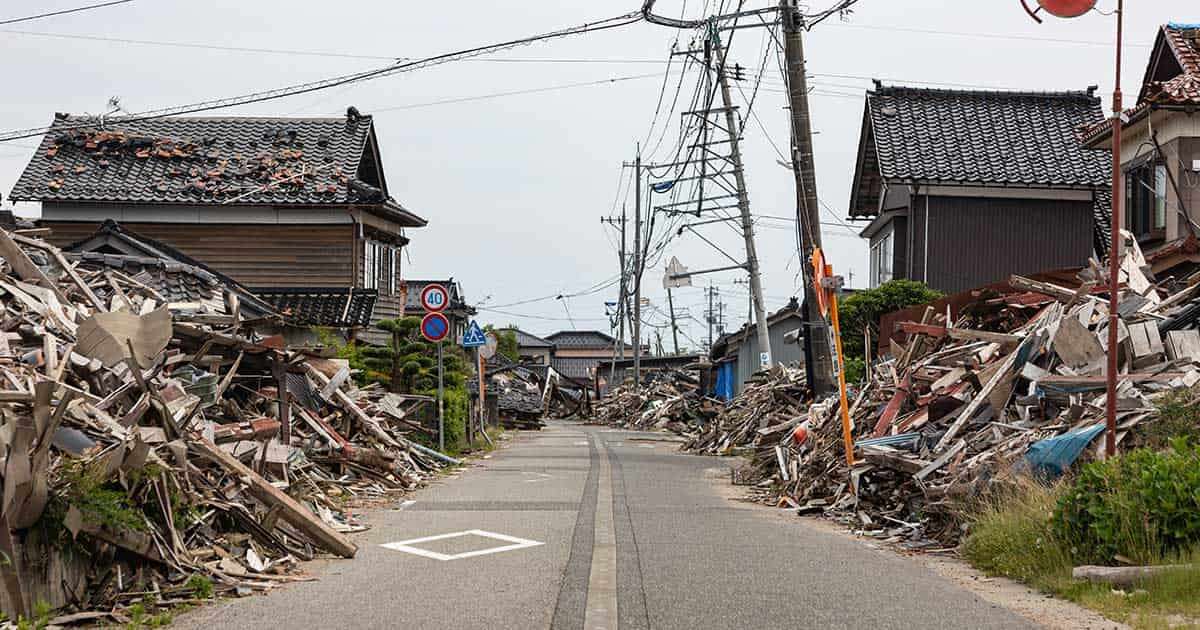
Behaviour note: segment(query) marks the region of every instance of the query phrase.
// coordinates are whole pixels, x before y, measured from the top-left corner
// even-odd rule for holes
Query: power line
[[[853,28],[868,30],[889,31],[933,35],[1020,41],[1032,41],[1052,43],[1110,47],[1114,44],[1110,41],[1081,40],[1035,36],[1011,35],[973,31],[974,32],[951,31],[892,26],[881,26],[857,24],[833,23],[834,27]],[[1126,45],[1147,48],[1152,45],[1146,44],[1126,43]]]
[[[272,54],[300,56],[387,61],[407,61],[412,59],[393,55],[378,55],[299,49],[230,46],[193,42],[117,38],[91,35],[5,29],[0,29],[0,33],[7,34],[49,38],[164,47],[258,54]],[[663,64],[661,59],[614,58],[488,58],[470,60],[479,62],[496,63],[594,64]]]
[[[122,4],[131,2],[134,0],[114,0],[112,1],[96,4],[58,11],[11,19],[0,21],[0,25],[4,25],[40,19],[55,16],[73,13]]]
[[[449,104],[453,104],[511,96],[547,92],[582,87],[610,84],[659,77],[658,73],[645,74],[613,77],[592,81],[572,83],[478,95],[452,98],[426,102],[379,108],[371,108],[370,113],[374,113],[404,110]]]
[[[272,100],[331,88],[343,85],[380,78],[394,74],[420,69],[504,50],[540,41],[623,27],[642,20],[640,12],[634,12],[568,28],[501,43],[485,45],[438,55],[414,61],[400,62],[361,72],[249,94],[142,112],[111,119],[114,124],[147,120],[168,116],[209,111]],[[91,121],[75,124],[68,124],[11,131],[0,133],[0,142],[10,140],[43,135],[52,129],[61,131],[92,126]]]

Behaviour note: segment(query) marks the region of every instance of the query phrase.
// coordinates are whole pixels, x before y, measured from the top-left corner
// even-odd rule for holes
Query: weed
[[[194,574],[186,581],[186,587],[191,590],[196,598],[203,599],[208,599],[213,596],[214,588],[213,582],[208,576],[200,574]]]
[[[1141,436],[1149,447],[1156,449],[1168,448],[1172,440],[1182,438],[1193,444],[1200,443],[1200,405],[1198,399],[1200,392],[1195,389],[1174,389],[1158,398],[1155,402],[1158,413],[1157,419],[1139,425]]]
[[[1064,490],[1061,486],[1048,487],[1028,478],[1020,478],[1010,490],[998,493],[982,503],[972,517],[970,534],[963,544],[962,553],[972,564],[990,574],[1008,577],[1045,588],[1050,586],[1049,582],[1069,577],[1072,566],[1068,547],[1063,544],[1053,528],[1051,520],[1056,506]]]

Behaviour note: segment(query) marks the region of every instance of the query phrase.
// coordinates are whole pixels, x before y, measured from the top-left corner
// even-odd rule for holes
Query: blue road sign
[[[437,342],[442,340],[449,334],[449,323],[447,319],[442,313],[427,313],[422,320],[420,328],[422,334],[429,342]]]
[[[471,348],[484,346],[487,342],[486,337],[483,331],[478,325],[476,321],[472,320],[469,324],[467,329],[462,338],[462,346],[466,348]]]

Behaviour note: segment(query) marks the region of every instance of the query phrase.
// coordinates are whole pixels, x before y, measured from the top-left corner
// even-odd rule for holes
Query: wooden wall
[[[928,278],[924,278],[925,196],[915,198],[916,219],[910,222],[914,247],[909,258],[913,263],[912,279],[923,280],[930,286],[944,292],[956,292],[1004,280],[1012,274],[1029,274],[1049,270],[1085,266],[1092,251],[1094,217],[1091,201],[953,197],[928,197]]]
[[[251,287],[281,287],[352,286],[356,279],[354,225],[200,224],[150,223],[122,223],[123,227],[134,233],[163,242]],[[53,230],[48,240],[60,246],[85,239],[99,227],[97,223],[42,221]]]

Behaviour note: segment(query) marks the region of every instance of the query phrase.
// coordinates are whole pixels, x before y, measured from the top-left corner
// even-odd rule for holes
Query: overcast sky
[[[625,200],[617,195],[622,163],[649,133],[672,42],[686,44],[689,34],[641,22],[621,29],[535,44],[487,57],[292,98],[228,110],[224,114],[293,116],[342,115],[349,104],[374,116],[391,194],[430,222],[427,228],[410,231],[406,278],[454,277],[462,283],[469,301],[484,304],[480,319],[543,334],[567,328],[608,330],[603,302],[615,299],[616,288],[565,300],[526,301],[590,288],[616,276],[615,232],[599,223]],[[355,2],[137,0],[123,5],[1,27],[5,93],[0,102],[0,129],[47,125],[55,111],[98,113],[114,95],[129,112],[229,96],[375,67],[392,57],[420,57],[539,33],[635,10],[642,0]],[[1114,20],[1094,12],[1082,18],[1033,23],[1014,0],[861,0],[847,21],[828,20],[806,35],[819,195],[829,209],[823,215],[826,249],[835,268],[859,288],[867,282],[867,249],[854,232],[843,227],[866,90],[873,76],[897,84],[1040,90],[1081,90],[1097,84],[1107,106],[1112,88]],[[787,151],[788,121],[779,68],[771,58],[754,107],[766,132],[753,120],[745,128],[744,152],[752,211],[757,215],[794,216],[793,180],[769,141]],[[1127,1],[1125,81],[1127,104],[1134,100],[1157,25],[1169,21],[1200,21],[1200,7],[1192,0]],[[797,291],[797,264],[792,224],[761,218],[757,232],[768,308],[779,308]],[[703,282],[719,284],[730,328],[745,322],[748,304],[744,275],[726,271],[675,292],[683,325],[682,345],[696,347],[705,338]],[[749,94],[766,45],[764,29],[743,29],[735,33],[730,58],[750,69],[742,88]],[[693,269],[725,265],[723,256],[688,232],[664,249]],[[6,199],[36,144],[34,139],[0,144],[0,191]],[[86,0],[3,2],[0,20],[89,4]],[[644,279],[651,323],[665,322],[661,269],[651,269]],[[698,228],[724,250],[741,257],[741,238],[724,226]],[[701,15],[702,0],[660,0],[657,13]],[[656,160],[669,158],[680,114],[667,118],[665,105],[653,135],[671,124]],[[289,51],[244,51],[59,37],[49,34]],[[683,104],[699,74],[684,76]],[[36,204],[22,203],[17,214],[37,215]],[[470,99],[528,89],[535,93]],[[771,0],[749,1],[746,8],[766,7]],[[1113,9],[1115,0],[1100,0],[1100,9]],[[668,80],[668,102],[678,79]],[[598,81],[597,85],[544,89]]]

